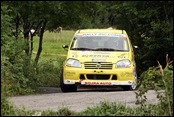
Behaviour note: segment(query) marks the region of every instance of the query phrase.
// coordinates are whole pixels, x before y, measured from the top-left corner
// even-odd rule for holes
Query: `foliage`
[[[1,74],[2,80],[1,78],[2,84],[2,90],[6,90],[7,95],[14,95],[21,94],[25,94],[33,92],[32,89],[29,88],[29,83],[30,81],[27,76],[28,75],[30,74],[25,74],[25,72],[29,72],[29,69],[26,69],[27,65],[23,64],[25,63],[29,63],[26,59],[25,52],[24,54],[23,49],[24,41],[23,44],[21,40],[18,41],[14,42],[10,42],[12,43],[8,44],[8,47],[3,46],[2,48],[1,69]],[[31,70],[30,73],[32,73]]]
[[[110,102],[106,101],[99,102],[101,103],[97,105],[92,107],[89,107],[83,111],[79,112],[76,112],[72,111],[65,107],[61,108],[56,111],[49,110],[41,111],[31,110],[29,111],[24,108],[23,109],[19,109],[9,108],[9,109],[6,113],[1,113],[1,115],[9,115],[26,116],[63,116],[164,116],[169,115],[162,111],[161,112],[161,107],[158,105],[154,105],[150,104],[142,108],[140,107],[129,107],[121,103]],[[2,110],[0,111],[2,112]],[[8,112],[10,113],[7,113]]]
[[[9,14],[13,19],[13,27],[17,26],[17,21],[19,21],[20,27],[25,27],[22,31],[29,30],[32,28],[36,28],[42,22],[46,20],[48,21],[46,29],[51,31],[61,25],[65,29],[73,29],[75,30],[83,28],[104,28],[113,27],[123,29],[127,31],[133,45],[137,45],[140,47],[135,52],[135,56],[137,63],[138,77],[145,70],[152,66],[156,66],[157,64],[155,60],[159,60],[162,65],[165,65],[164,60],[165,55],[168,54],[172,60],[173,58],[173,2],[171,1],[124,1],[77,1],[54,1],[50,2],[46,1],[29,1],[25,2],[17,1],[11,1],[7,2],[3,2],[10,6],[13,12]]]
[[[150,104],[147,106],[142,108],[138,107],[130,107],[125,105],[121,103],[119,103],[103,101],[104,102],[100,102],[100,104],[94,107],[89,107],[84,111],[80,112],[75,115],[80,116],[154,116],[165,115],[165,114],[161,112],[160,107],[158,105],[154,105]]]
[[[107,5],[110,5],[110,10],[112,14],[111,23],[115,27],[121,29],[125,29],[127,32],[133,44],[133,45],[137,45],[139,48],[135,50],[135,57],[137,65],[138,77],[144,71],[148,69],[148,67],[155,66],[158,64],[155,60],[159,60],[159,62],[163,65],[165,65],[164,60],[165,62],[165,55],[168,54],[173,61],[173,14],[173,2],[171,1],[139,1],[127,1],[123,2],[119,1],[116,1],[113,3]]]
[[[56,60],[51,59],[47,59],[41,60],[38,64],[36,68],[36,76],[35,76],[37,85],[36,85],[37,87],[40,86],[58,87],[59,87],[59,80],[61,76],[60,75],[61,70],[63,65],[63,61],[66,60],[62,57],[57,57]]]
[[[54,111],[50,110],[44,111],[42,112],[42,116],[74,116],[75,114],[76,113],[72,111],[65,107],[61,107],[63,108],[58,109],[58,111]]]
[[[1,117],[2,115],[6,116],[11,115],[15,115],[15,111],[13,106],[9,104],[8,100],[7,99],[3,93],[2,91],[1,93],[1,98],[2,96],[1,101]]]
[[[140,107],[142,108],[146,106],[147,97],[146,99],[145,93],[150,89],[154,89],[157,93],[157,97],[160,102],[158,106],[159,106],[159,110],[163,115],[167,115],[169,116],[173,115],[173,71],[172,60],[171,62],[169,58],[168,60],[168,56],[166,56],[166,67],[163,69],[159,62],[159,66],[155,67],[150,67],[147,71],[143,72],[141,76],[143,79],[142,83],[138,90],[138,91],[134,92],[136,93],[137,102],[136,103],[142,106]]]
[[[33,92],[29,85],[28,85],[30,81],[25,76],[24,72],[28,70],[23,69],[25,68],[24,62],[25,64],[25,59],[26,57],[24,51],[23,51],[25,47],[25,41],[20,38],[16,40],[12,33],[11,28],[10,30],[12,18],[9,14],[11,11],[6,4],[2,8],[1,15],[2,21],[1,32],[2,33],[1,38],[2,39],[1,42],[2,43],[1,50],[1,80],[2,86],[1,84],[2,89],[1,89],[3,93],[4,90],[5,96],[10,95],[24,94]],[[9,18],[8,19],[8,20],[5,19]]]

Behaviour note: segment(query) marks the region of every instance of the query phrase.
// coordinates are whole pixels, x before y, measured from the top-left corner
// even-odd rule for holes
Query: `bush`
[[[10,105],[5,95],[4,96],[4,92],[1,92],[1,98],[2,96],[1,101],[1,116],[14,115],[15,115],[15,111],[12,105]]]
[[[63,65],[64,58],[62,57],[58,57],[56,60],[50,59],[41,60],[38,64],[36,68],[36,76],[35,76],[36,78],[37,86],[44,86],[55,87],[59,87],[59,80],[61,76],[60,77],[61,73],[61,72]]]
[[[141,105],[141,109],[142,108],[146,106],[146,101],[147,99],[145,95],[144,94],[150,89],[154,89],[157,93],[157,97],[159,101],[160,102],[158,106],[159,106],[159,110],[158,110],[162,115],[166,115],[169,116],[173,115],[173,67],[171,63],[174,62],[169,60],[167,55],[166,58],[166,65],[163,69],[159,62],[158,61],[159,66],[155,67],[151,67],[146,71],[141,74],[141,76],[143,79],[142,83],[138,90],[134,93],[136,93],[137,102],[136,103]]]

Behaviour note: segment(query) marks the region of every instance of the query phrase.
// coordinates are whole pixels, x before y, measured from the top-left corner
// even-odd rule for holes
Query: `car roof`
[[[116,29],[110,28],[106,28],[108,29],[80,29],[75,32],[79,34],[88,33],[109,33],[122,34],[126,34],[127,35],[125,31],[125,30]]]

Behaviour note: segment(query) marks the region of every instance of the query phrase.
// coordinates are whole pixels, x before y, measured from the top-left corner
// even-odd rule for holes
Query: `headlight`
[[[73,67],[81,67],[81,63],[77,60],[73,59],[70,59],[66,62],[66,66]]]
[[[116,68],[127,68],[131,67],[131,64],[129,60],[120,60],[122,61],[118,61],[116,64]]]

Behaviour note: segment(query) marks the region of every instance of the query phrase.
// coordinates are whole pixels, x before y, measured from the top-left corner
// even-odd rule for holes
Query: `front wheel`
[[[63,69],[61,74],[60,81],[60,87],[62,92],[76,92],[77,90],[77,86],[73,85],[65,85],[63,81]]]
[[[123,88],[122,86],[123,90],[127,91],[132,90],[136,90],[137,88],[137,77],[135,77],[134,82],[133,81],[132,85],[128,86],[123,86]]]
[[[77,86],[73,85],[67,85],[63,84],[59,87],[61,87],[61,91],[64,92],[76,92],[77,90]]]

